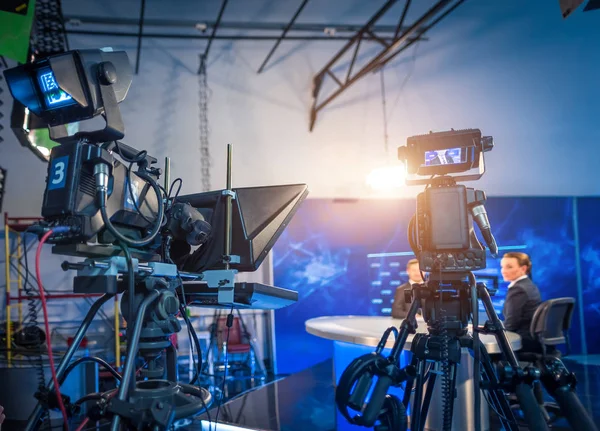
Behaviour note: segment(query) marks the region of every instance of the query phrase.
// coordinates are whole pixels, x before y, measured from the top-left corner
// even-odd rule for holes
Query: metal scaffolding
[[[25,324],[30,323],[24,321],[23,312],[23,302],[29,300],[39,300],[41,296],[27,293],[23,280],[27,275],[30,280],[35,280],[35,275],[28,270],[22,263],[24,256],[34,244],[28,245],[26,239],[26,231],[32,224],[42,219],[34,217],[9,217],[8,213],[4,213],[4,240],[5,264],[5,281],[6,285],[5,300],[6,338],[5,344],[8,366],[11,367],[12,357],[12,342],[13,334]],[[85,294],[65,293],[45,292],[46,300],[85,298],[98,297],[102,294]],[[115,344],[116,366],[120,367],[119,312],[118,303],[115,296]],[[13,329],[13,305],[16,301],[17,307],[17,327]],[[16,284],[16,294],[12,289]],[[52,334],[46,334],[48,338]]]

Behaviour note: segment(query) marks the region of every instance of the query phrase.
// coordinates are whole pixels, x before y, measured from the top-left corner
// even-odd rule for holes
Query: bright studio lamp
[[[406,169],[402,163],[397,161],[394,163],[389,163],[386,165],[374,169],[367,175],[366,180],[367,183],[374,191],[382,193],[391,192],[405,186]]]

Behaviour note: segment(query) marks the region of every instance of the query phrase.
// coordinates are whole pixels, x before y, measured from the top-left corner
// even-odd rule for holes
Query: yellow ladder
[[[12,326],[11,285],[15,282],[17,286],[18,304],[18,324],[17,331],[23,325],[23,316],[21,296],[22,295],[23,281],[21,273],[20,262],[23,256],[23,246],[21,236],[18,232],[12,230],[8,223],[8,217],[5,217],[4,235],[5,243],[5,255],[6,301],[6,342],[8,366],[12,366],[12,351],[11,347],[13,329]],[[17,277],[15,281],[11,277],[11,261],[17,260]],[[11,233],[16,234],[16,254],[11,252]]]

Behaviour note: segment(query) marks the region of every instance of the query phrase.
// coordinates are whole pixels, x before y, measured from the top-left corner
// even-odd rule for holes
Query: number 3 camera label
[[[52,162],[48,180],[48,185],[47,190],[53,190],[63,188],[65,187],[66,181],[69,158],[69,156],[63,156],[52,160]]]

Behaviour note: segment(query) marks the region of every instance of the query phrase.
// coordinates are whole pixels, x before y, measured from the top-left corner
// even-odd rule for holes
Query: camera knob
[[[164,304],[164,308],[167,313],[171,315],[176,313],[178,311],[179,303],[178,299],[173,296],[170,296],[165,298]]]
[[[157,305],[157,314],[161,319],[166,320],[171,316],[177,313],[179,306],[179,301],[172,292],[165,292],[162,296],[160,300]]]
[[[111,85],[117,83],[117,72],[115,67],[112,62],[101,62],[98,66],[98,74],[99,78],[102,82],[102,84],[107,85]]]

